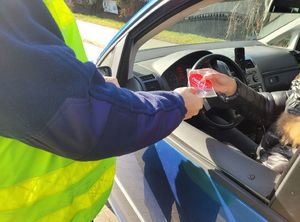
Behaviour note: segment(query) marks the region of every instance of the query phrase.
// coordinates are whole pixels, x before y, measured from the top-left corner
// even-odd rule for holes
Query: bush
[[[126,18],[130,17],[137,11],[145,4],[145,0],[117,0],[117,5],[119,6],[120,10],[119,15]]]
[[[119,11],[119,15],[116,15],[109,13],[104,12],[103,7],[103,0],[65,0],[65,1],[72,11],[75,12],[84,14],[100,16],[101,17],[116,18],[117,20],[126,21],[137,11],[145,4],[145,0],[116,0]]]

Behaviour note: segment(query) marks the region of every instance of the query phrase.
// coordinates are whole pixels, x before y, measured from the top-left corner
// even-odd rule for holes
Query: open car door
[[[184,121],[173,133],[163,140],[158,142],[135,153],[118,158],[117,173],[112,194],[109,201],[120,221],[252,221],[296,221],[300,214],[298,208],[300,199],[300,160],[297,153],[291,160],[289,168],[284,175],[280,176],[254,159],[242,152],[244,137],[240,137],[241,144],[238,148],[217,138],[212,134],[202,129],[201,122],[196,121]],[[299,72],[300,62],[294,59],[284,68],[278,67],[274,72],[264,71],[263,65],[266,61],[255,54],[258,50],[271,49],[259,42],[244,42],[236,41],[196,44],[185,44],[173,43],[167,44],[163,41],[156,39],[149,43],[152,38],[163,31],[169,31],[169,27],[182,21],[191,23],[195,20],[211,24],[212,19],[228,19],[229,14],[232,15],[232,9],[242,3],[250,5],[251,0],[240,1],[202,0],[160,1],[152,0],[140,12],[136,14],[107,47],[99,58],[98,65],[99,69],[110,67],[113,74],[117,76],[122,86],[130,89],[147,91],[156,90],[172,90],[171,84],[179,80],[182,73],[186,75],[186,67],[174,69],[177,60],[185,64],[193,60],[194,56],[200,56],[213,53],[217,53],[233,57],[234,49],[240,47],[244,47],[258,57],[253,66],[249,63],[246,67],[245,73],[248,85],[260,91],[266,91],[269,87],[282,88]],[[268,1],[260,1],[264,5],[271,6],[277,10],[283,7],[290,10],[297,10],[298,4],[294,5],[295,1],[276,1],[277,5],[272,4]],[[273,47],[271,55],[275,56],[280,55],[280,60],[292,58],[289,51]],[[273,75],[284,82],[268,86],[268,81]],[[179,77],[166,77],[174,75],[168,70],[174,70],[178,72]],[[246,10],[237,12],[238,16],[246,17]],[[183,81],[175,86],[179,87],[187,83]],[[299,33],[300,27],[296,26],[295,30]],[[243,134],[233,134],[238,137]],[[280,75],[283,71],[285,76]]]

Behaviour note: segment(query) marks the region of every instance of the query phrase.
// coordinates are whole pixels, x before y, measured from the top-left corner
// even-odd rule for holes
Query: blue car
[[[193,222],[226,221],[235,222],[300,221],[300,159],[297,152],[291,160],[285,173],[279,174],[256,161],[254,155],[262,137],[264,129],[237,114],[213,99],[207,99],[205,109],[202,113],[190,120],[182,122],[174,132],[163,140],[132,154],[123,156],[118,159],[115,183],[109,202],[119,220],[132,222],[139,221],[182,221]],[[125,25],[103,51],[97,62],[97,67],[108,75],[115,75],[122,86],[135,91],[170,90],[187,85],[187,71],[193,68],[211,67],[239,79],[258,92],[269,92],[288,89],[291,81],[300,72],[300,0],[243,0],[239,1],[209,0],[151,0]]]

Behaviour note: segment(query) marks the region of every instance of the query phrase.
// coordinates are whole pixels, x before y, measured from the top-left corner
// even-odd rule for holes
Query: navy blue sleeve
[[[103,78],[99,73],[95,73],[90,85],[89,92],[89,96],[85,98],[69,98],[62,104],[57,112],[42,131],[29,137],[26,142],[45,149],[56,154],[70,158],[80,160],[95,160],[130,153],[154,143],[170,134],[181,122],[186,112],[182,98],[177,93],[160,91],[154,92],[133,92],[126,89],[121,89],[110,83],[106,83]]]
[[[8,137],[19,140],[38,148],[69,158],[81,160],[94,160],[129,153],[155,142],[169,134],[181,121],[186,111],[182,98],[173,92],[137,93],[115,87],[114,85],[105,81],[92,63],[82,63],[76,59],[73,51],[67,47],[57,26],[49,12],[41,0],[10,0],[1,2],[0,13],[0,105],[0,136]]]

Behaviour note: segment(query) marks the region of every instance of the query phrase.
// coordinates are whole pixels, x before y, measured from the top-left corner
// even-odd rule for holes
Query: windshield
[[[186,17],[157,35],[147,43],[143,45],[141,49],[168,46],[176,44],[194,44],[211,42],[230,41],[237,41],[258,40],[267,36],[284,26],[299,18],[299,14],[285,13],[277,13],[269,12],[269,8],[271,0],[247,0],[237,1],[229,0],[221,1],[221,0],[211,4],[203,3],[203,7],[199,8],[196,12]],[[290,32],[288,35],[284,35],[284,42],[280,39],[275,41],[281,47],[285,47],[292,35]],[[299,19],[296,25],[300,25]],[[273,41],[271,45],[275,45]]]

